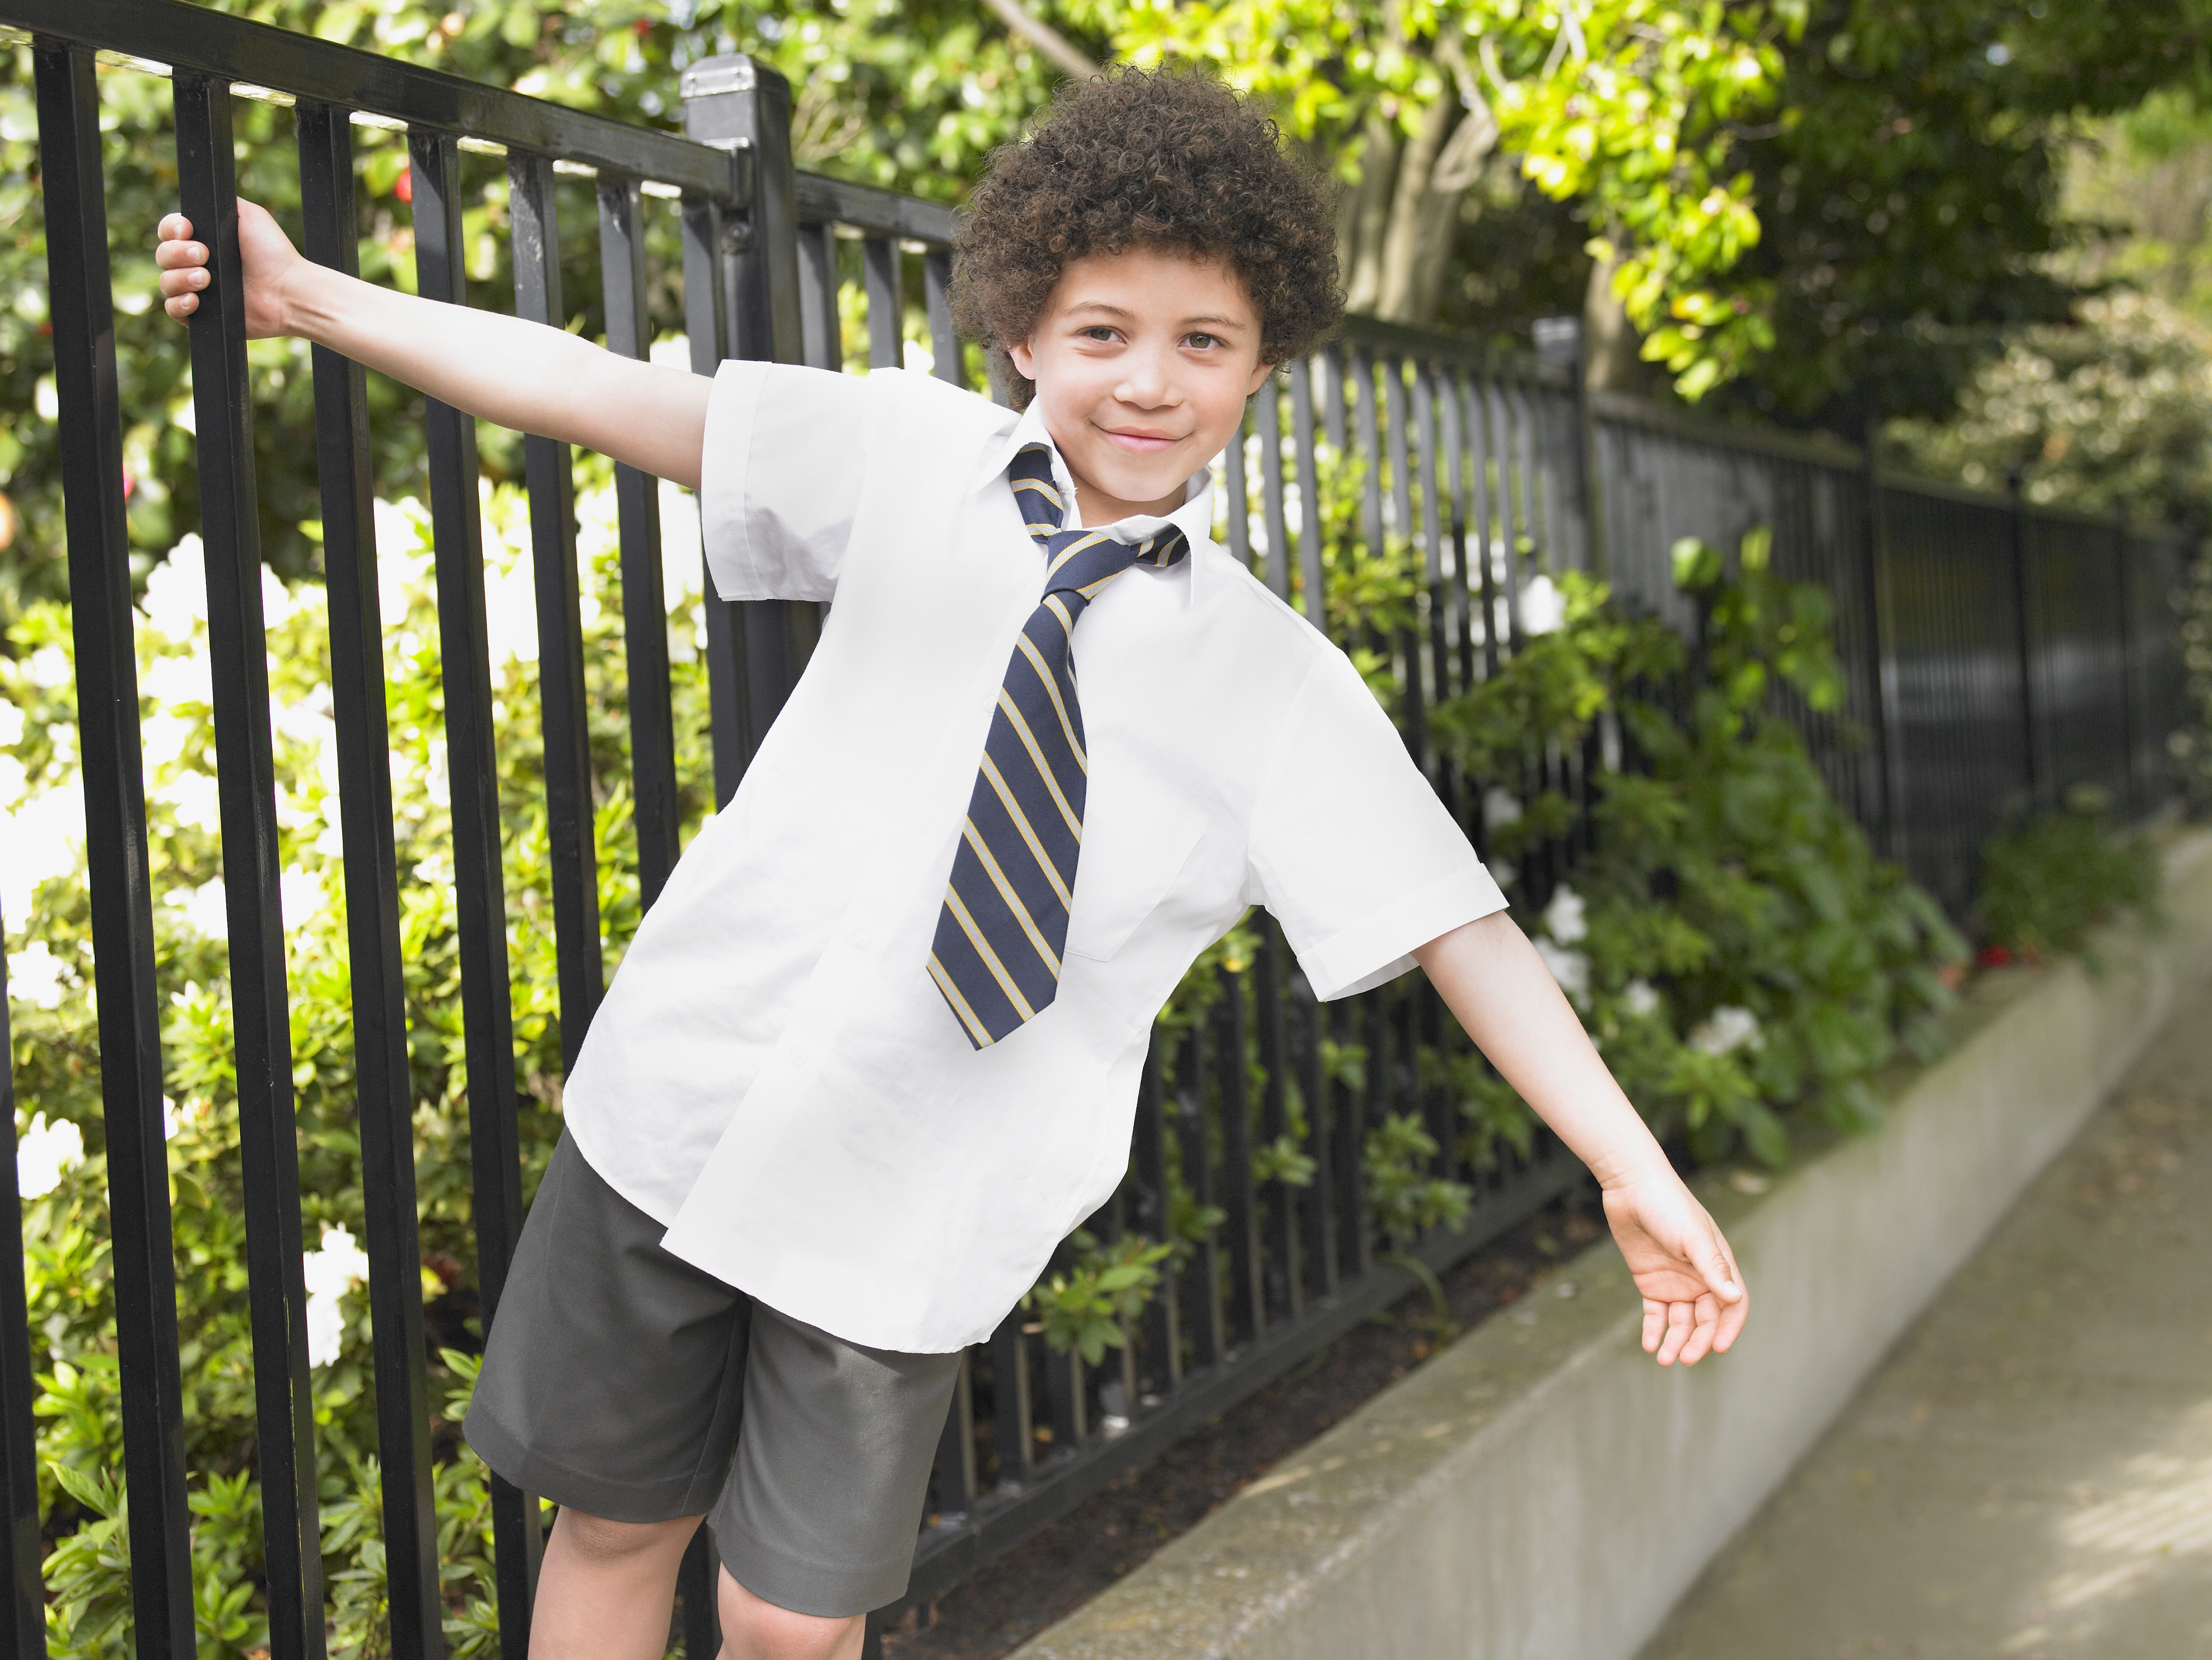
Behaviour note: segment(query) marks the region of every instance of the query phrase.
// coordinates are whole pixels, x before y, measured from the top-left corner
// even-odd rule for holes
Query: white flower
[[[1714,1057],[1724,1056],[1746,1046],[1756,1051],[1763,1045],[1763,1038],[1756,1015],[1741,1006],[1724,1005],[1716,1009],[1690,1033],[1686,1041],[1692,1047]]]
[[[141,722],[141,739],[143,764],[149,772],[164,769],[179,759],[198,724],[162,710]]]
[[[1585,954],[1565,948],[1547,937],[1538,936],[1531,942],[1563,991],[1578,1007],[1589,991],[1590,963]]]
[[[1585,918],[1586,903],[1570,886],[1563,883],[1556,890],[1543,915],[1543,925],[1552,938],[1563,945],[1574,945],[1586,936],[1588,930]]]
[[[1485,824],[1494,830],[1512,824],[1522,819],[1524,809],[1519,800],[1501,787],[1493,785],[1485,793],[1482,807]]]
[[[213,833],[220,828],[220,796],[217,780],[209,773],[190,769],[179,772],[149,792],[153,797],[168,802],[177,825]]]
[[[1520,633],[1534,637],[1556,631],[1565,623],[1565,598],[1548,575],[1539,575],[1528,581],[1520,596],[1518,612]]]
[[[147,621],[155,632],[173,641],[183,642],[192,639],[197,624],[204,624],[208,615],[203,541],[197,533],[188,533],[148,575],[143,603]]]
[[[24,1199],[40,1198],[52,1192],[59,1184],[64,1173],[82,1161],[83,1155],[82,1136],[76,1125],[64,1119],[49,1124],[44,1113],[35,1114],[19,1139],[16,1154],[19,1194]]]
[[[49,644],[35,650],[23,663],[23,671],[33,684],[45,690],[54,690],[70,683],[73,671],[69,656],[58,645]]]
[[[164,1141],[173,1141],[182,1124],[179,1106],[173,1098],[164,1095],[161,1099]]]
[[[12,702],[0,701],[0,748],[12,747],[21,741],[24,729],[24,717],[21,709]]]
[[[1649,1016],[1658,1010],[1661,1000],[1656,990],[1648,981],[1639,978],[1630,981],[1621,992],[1621,1005],[1626,1013],[1637,1017]]]
[[[38,887],[50,878],[72,874],[77,868],[85,834],[82,796],[76,787],[54,789],[15,806],[12,813],[0,814],[0,907],[11,928],[21,928]]]
[[[319,875],[294,866],[283,871],[279,879],[281,913],[292,924],[302,924],[319,912],[323,902],[323,884]]]
[[[228,939],[228,921],[226,892],[222,880],[217,876],[195,888],[171,892],[164,897],[164,905],[182,912],[181,920],[210,941]]]
[[[36,940],[8,957],[8,990],[10,1001],[21,1001],[44,1010],[58,1009],[69,986],[76,978],[67,964],[53,955],[44,940]]]
[[[139,684],[141,695],[153,699],[162,709],[170,710],[187,703],[212,706],[211,659],[204,651],[156,655]]]
[[[292,591],[276,573],[264,565],[261,572],[262,597],[264,627],[276,627],[289,621],[297,608]]]
[[[339,1299],[366,1278],[369,1263],[346,1227],[325,1228],[319,1249],[302,1254],[303,1279],[308,1295],[307,1312],[311,1366],[326,1366],[338,1359],[346,1327]]]

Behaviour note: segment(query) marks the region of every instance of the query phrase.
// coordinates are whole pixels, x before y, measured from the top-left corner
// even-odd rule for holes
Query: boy
[[[1273,125],[1206,80],[1121,72],[1065,91],[1033,139],[996,157],[964,226],[955,301],[964,331],[986,343],[1015,410],[927,378],[728,362],[712,381],[611,356],[568,335],[377,289],[301,261],[264,213],[240,204],[248,329],[312,338],[483,418],[586,445],[700,490],[708,562],[721,597],[836,600],[811,664],[727,808],[701,831],[623,962],[566,1090],[566,1130],[526,1226],[466,1429],[493,1469],[562,1506],[544,1555],[532,1640],[537,1657],[658,1657],[679,1556],[704,1516],[725,1561],[720,1612],[732,1660],[850,1660],[866,1611],[902,1592],[960,1348],[986,1336],[1123,1172],[1148,1022],[1196,954],[1255,903],[1278,918],[1319,997],[1342,997],[1421,964],[1472,1038],[1601,1181],[1607,1215],[1645,1298],[1644,1347],[1666,1365],[1730,1346],[1748,1306],[1726,1245],[1613,1081],[1493,884],[1344,656],[1212,543],[1206,471],[1273,367],[1309,349],[1338,311],[1328,204],[1280,151]],[[207,252],[173,216],[156,256],[172,316],[194,310]]]

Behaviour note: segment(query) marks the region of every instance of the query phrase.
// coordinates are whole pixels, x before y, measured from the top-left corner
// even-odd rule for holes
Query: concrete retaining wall
[[[1942,1062],[1897,1081],[1888,1120],[1875,1135],[1828,1141],[1753,1197],[1717,1176],[1703,1179],[1700,1194],[1728,1230],[1755,1298],[1753,1320],[1735,1351],[1690,1371],[1660,1371],[1637,1348],[1639,1302],[1610,1243],[1596,1247],[1253,1485],[1120,1584],[1019,1651],[1014,1660],[1630,1660],[1704,1566],[1821,1433],[1866,1375],[2121,1073],[2186,988],[2212,972],[2212,837],[2192,836],[2168,854],[2169,930],[2107,942],[2100,975],[2077,966],[1984,977],[1960,1015],[1961,1040]]]

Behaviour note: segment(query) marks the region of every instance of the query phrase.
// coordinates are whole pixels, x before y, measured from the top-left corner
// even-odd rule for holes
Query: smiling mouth
[[[1182,441],[1181,437],[1174,434],[1150,433],[1127,429],[1100,428],[1105,436],[1124,448],[1143,453],[1157,452],[1170,447]]]

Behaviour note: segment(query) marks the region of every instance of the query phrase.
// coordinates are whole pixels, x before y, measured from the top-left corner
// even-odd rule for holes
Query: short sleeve
[[[1506,900],[1453,818],[1407,753],[1403,742],[1348,659],[1331,647],[1319,655],[1294,697],[1267,768],[1250,823],[1249,895],[1278,919],[1317,997],[1330,1001],[1382,984],[1413,966],[1412,950],[1464,924],[1506,908]]]
[[[864,475],[866,379],[790,365],[732,360],[722,363],[709,396],[702,458],[701,507],[705,559],[722,600],[832,600]]]

